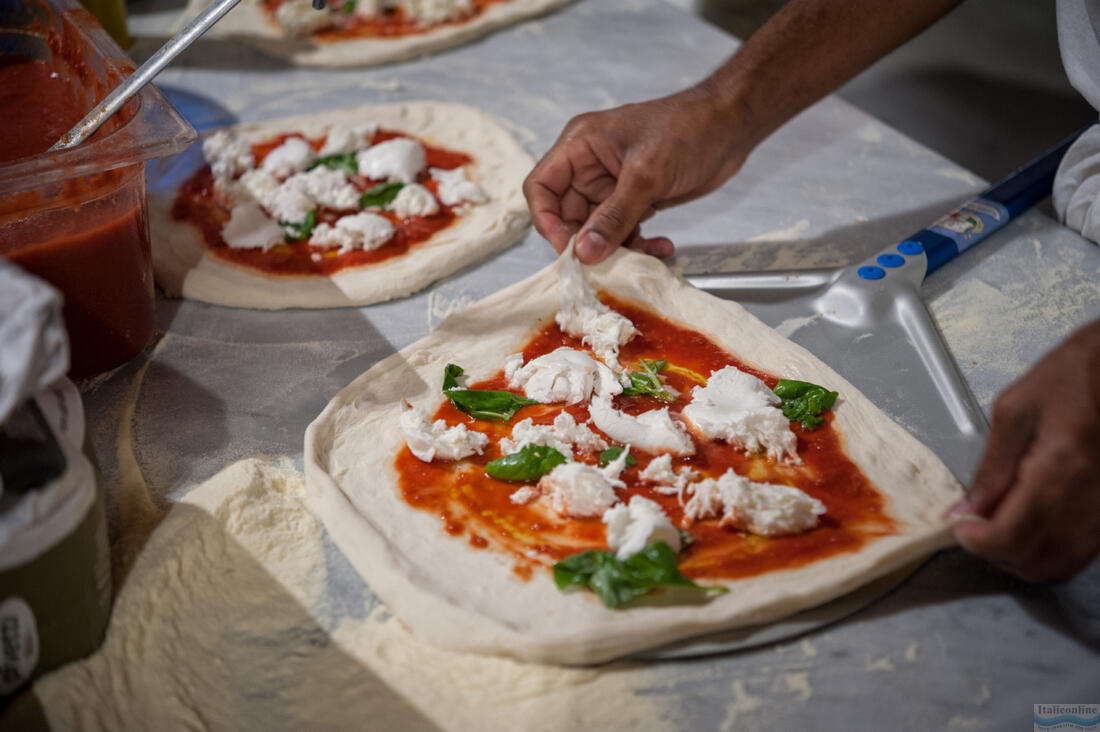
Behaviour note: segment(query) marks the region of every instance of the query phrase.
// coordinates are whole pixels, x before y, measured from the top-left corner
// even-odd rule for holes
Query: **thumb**
[[[628,167],[624,167],[622,176],[618,180],[612,194],[593,211],[579,233],[576,244],[576,253],[579,260],[587,264],[594,264],[604,259],[627,240],[655,201],[655,181],[651,174],[633,171]]]

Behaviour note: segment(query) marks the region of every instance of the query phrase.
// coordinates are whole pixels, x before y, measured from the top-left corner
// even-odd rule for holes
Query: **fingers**
[[[528,176],[523,185],[523,191],[532,215],[532,221],[537,231],[548,240],[558,253],[563,251],[574,231],[563,217],[562,204],[563,196],[569,191],[573,175],[572,165],[567,155],[555,146]]]
[[[661,236],[659,237],[645,238],[640,235],[640,231],[637,227],[624,244],[626,247],[660,258],[671,256],[674,252],[675,247],[673,243],[669,238]]]
[[[593,264],[603,260],[628,239],[643,217],[652,209],[659,186],[657,179],[650,169],[642,165],[629,163],[624,165],[614,189],[610,195],[598,205],[579,232],[576,244],[577,259],[587,264]]]
[[[990,432],[984,452],[966,498],[950,510],[951,514],[971,514],[979,516],[988,516],[994,511],[1016,479],[1018,467],[1035,435],[1036,413],[1032,406],[1033,402],[1026,394],[1029,387],[1020,384],[1004,392],[994,403]]]

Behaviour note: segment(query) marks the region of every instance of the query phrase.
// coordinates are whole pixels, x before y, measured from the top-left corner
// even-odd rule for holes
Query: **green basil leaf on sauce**
[[[356,152],[346,152],[327,155],[319,157],[308,169],[309,170],[322,166],[326,167],[330,169],[342,171],[348,175],[358,175],[358,165],[356,157]],[[353,11],[354,9],[354,2],[350,2]]]
[[[300,241],[308,239],[316,225],[316,211],[312,210],[307,213],[303,222],[296,224],[285,222],[279,222],[284,229],[286,240],[291,242],[296,241]]]
[[[404,184],[399,182],[378,184],[360,195],[360,208],[383,207],[390,203],[394,200]]]
[[[679,571],[675,552],[664,541],[654,541],[640,552],[624,560],[619,560],[613,552],[605,550],[590,550],[573,555],[557,562],[553,568],[554,582],[561,591],[585,587],[593,590],[607,607],[618,608],[659,587],[681,587],[707,591],[727,592],[726,588],[701,586],[693,582]]]
[[[511,419],[519,409],[525,406],[539,404],[540,402],[505,391],[467,389],[459,388],[458,379],[465,371],[455,364],[448,364],[444,369],[443,392],[457,409],[479,419],[498,421],[506,421]]]
[[[782,400],[781,406],[784,416],[791,420],[799,422],[805,430],[813,430],[825,420],[819,416],[833,406],[838,396],[838,392],[826,390],[825,388],[809,382],[781,379],[773,390]]]
[[[353,13],[356,7],[356,0],[346,0],[342,6],[342,12],[347,15],[349,15]]]
[[[516,481],[527,481],[534,480],[551,471],[555,467],[566,462],[566,457],[555,449],[548,446],[529,444],[518,452],[503,456],[486,464],[486,471],[490,476],[501,480]]]
[[[599,466],[604,467],[618,458],[622,453],[624,449],[622,446],[613,446],[600,453],[599,460]],[[625,462],[625,466],[629,467],[638,464],[633,455],[628,454]]]
[[[641,359],[636,364],[636,369],[626,374],[631,384],[622,391],[624,396],[651,396],[663,401],[674,401],[674,397],[665,389],[658,374],[667,367],[667,360],[657,360]]]

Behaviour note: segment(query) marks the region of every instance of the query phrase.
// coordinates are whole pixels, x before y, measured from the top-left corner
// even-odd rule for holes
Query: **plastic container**
[[[65,297],[64,316],[71,346],[71,376],[85,376],[105,371],[131,359],[149,343],[155,327],[154,295],[143,162],[180,151],[196,138],[194,130],[153,86],[147,86],[91,138],[76,148],[24,157],[0,164],[0,254],[60,289]],[[68,83],[79,105],[87,112],[135,67],[89,12],[72,0],[0,0],[0,54],[43,60]]]

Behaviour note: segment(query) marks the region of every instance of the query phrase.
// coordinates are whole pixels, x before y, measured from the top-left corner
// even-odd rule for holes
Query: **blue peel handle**
[[[1074,133],[1009,175],[998,183],[908,238],[902,245],[912,249],[915,255],[922,247],[927,256],[927,275],[968,249],[1050,194],[1056,171],[1068,148],[1091,124]]]

